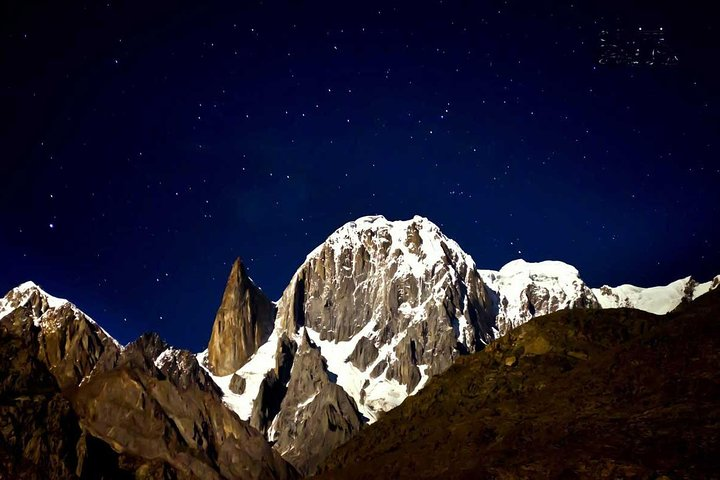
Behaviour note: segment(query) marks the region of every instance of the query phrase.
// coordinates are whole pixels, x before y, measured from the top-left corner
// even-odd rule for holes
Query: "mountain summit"
[[[222,299],[221,304],[216,315],[208,348],[208,366],[214,374],[221,376],[233,373],[241,367],[268,338],[272,330],[275,312],[273,304],[253,282],[249,276],[241,259],[237,258],[233,264]]]

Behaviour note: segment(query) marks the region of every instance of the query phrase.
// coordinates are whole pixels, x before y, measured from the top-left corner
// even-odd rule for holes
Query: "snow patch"
[[[208,373],[213,380],[223,392],[223,400],[230,409],[237,413],[242,420],[249,421],[252,413],[253,403],[259,392],[260,386],[268,371],[275,369],[275,356],[279,337],[276,329],[258,350],[237,372],[224,376],[216,376],[206,367],[208,350],[205,350],[197,355],[198,362]],[[230,382],[234,374],[241,376],[246,382],[245,389],[242,394],[236,394],[230,390]]]

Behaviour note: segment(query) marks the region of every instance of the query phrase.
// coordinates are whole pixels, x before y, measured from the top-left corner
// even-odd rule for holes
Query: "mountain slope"
[[[0,301],[0,460],[0,478],[45,479],[106,478],[201,478],[218,479],[251,478],[296,478],[296,472],[274,452],[261,434],[243,422],[223,404],[221,392],[190,352],[172,349],[155,335],[146,335],[123,349],[93,321],[69,302],[51,296],[29,281],[14,289]]]
[[[444,374],[433,378],[423,390],[361,432],[331,455],[318,478],[348,479],[366,478],[380,471],[389,478],[583,478],[592,479],[617,478],[712,478],[720,468],[717,452],[720,447],[720,290],[703,296],[674,313],[663,317],[636,310],[567,310],[531,320],[488,346],[482,353],[461,358]]]

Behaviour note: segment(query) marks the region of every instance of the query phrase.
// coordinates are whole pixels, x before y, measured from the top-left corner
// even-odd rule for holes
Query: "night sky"
[[[425,215],[471,254],[480,268],[498,268],[518,256],[530,261],[557,259],[575,265],[589,285],[631,283],[644,286],[663,284],[691,274],[703,282],[720,272],[720,103],[720,51],[716,18],[689,2],[379,2],[187,2],[180,1],[76,2],[9,0],[1,5],[0,73],[2,186],[0,193],[0,291],[31,279],[55,295],[70,299],[124,343],[148,330],[158,331],[174,345],[198,351],[205,348],[232,260],[241,255],[254,280],[276,300],[307,253],[343,223],[367,214],[382,214],[393,220]],[[600,64],[602,29],[630,36],[640,29],[662,29],[679,61],[674,66]]]

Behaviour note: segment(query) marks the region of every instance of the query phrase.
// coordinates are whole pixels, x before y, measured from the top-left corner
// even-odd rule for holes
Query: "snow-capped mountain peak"
[[[89,316],[68,300],[56,297],[48,293],[32,281],[26,281],[9,291],[6,296],[0,299],[0,319],[20,307],[29,307],[34,325],[43,329],[58,329],[71,318],[86,321],[101,330],[118,348],[122,348],[118,342]],[[72,315],[56,315],[55,313],[64,308],[71,310]]]
[[[490,270],[479,270],[480,275],[494,298],[498,330],[502,334],[536,316],[542,315],[566,308],[595,308],[600,307],[591,289],[587,287],[580,277],[577,269],[569,264],[559,261],[528,262],[518,258],[508,263],[498,271]]]
[[[378,215],[358,218],[341,226],[306,256],[273,309],[274,321],[266,341],[244,342],[243,351],[250,357],[234,372],[217,372],[213,379],[225,393],[224,401],[240,416],[264,433],[301,472],[311,472],[319,458],[352,436],[362,422],[371,422],[423,388],[430,378],[448,369],[458,355],[479,351],[489,341],[532,318],[566,308],[602,308],[598,295],[585,284],[576,268],[561,261],[529,262],[518,258],[497,270],[477,270],[474,260],[427,218],[416,216],[408,220],[393,221]],[[228,335],[226,328],[217,328],[222,347],[217,350],[219,360],[252,331],[242,327],[239,335]],[[243,296],[245,303],[223,303],[229,315],[250,311],[236,306],[257,304],[259,295]],[[266,324],[260,315],[249,313],[239,326]],[[198,355],[199,362],[212,370],[207,351]],[[695,297],[706,287],[695,288]]]
[[[476,268],[471,256],[464,252],[456,242],[446,237],[434,223],[424,217],[415,215],[412,219],[391,221],[380,215],[361,217],[340,227],[308,255],[306,261],[312,260],[330,247],[336,256],[340,256],[343,252],[354,251],[362,247],[370,250],[373,246],[383,254],[392,253],[396,254],[397,268],[395,274],[400,276],[409,274],[419,277],[434,265],[441,263],[449,256],[455,261],[461,260],[471,268]]]
[[[15,309],[22,306],[27,306],[31,307],[33,315],[33,320],[37,326],[40,326],[40,320],[43,314],[49,309],[59,308],[69,303],[67,300],[55,297],[42,290],[38,285],[31,281],[27,281],[12,289],[5,297],[0,298],[0,319]]]

